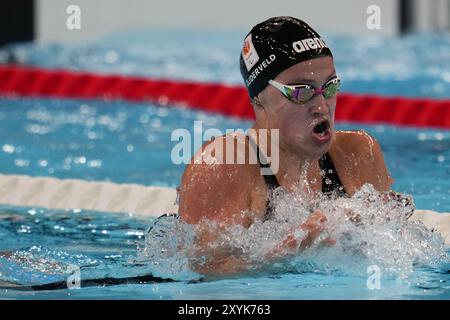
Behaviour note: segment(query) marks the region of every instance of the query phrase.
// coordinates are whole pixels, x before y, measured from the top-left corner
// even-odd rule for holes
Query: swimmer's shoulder
[[[251,207],[252,188],[261,178],[259,174],[259,164],[249,164],[248,153],[248,140],[244,133],[234,133],[218,137],[207,142],[196,153],[184,171],[180,187],[180,204],[179,211],[182,218],[189,223],[196,223],[202,218],[212,219],[217,218],[224,219]],[[246,151],[244,163],[237,161],[238,153]]]
[[[336,131],[336,135],[333,144],[338,147],[347,151],[355,152],[359,151],[363,151],[368,148],[373,147],[379,147],[379,144],[376,139],[369,134],[365,131],[361,129],[362,130],[348,130]]]
[[[376,162],[384,159],[383,154],[381,147],[379,143],[375,138],[365,131],[361,129],[362,130],[353,130],[337,131],[336,134],[335,140],[333,143],[332,148],[340,150],[342,155],[344,155],[349,158],[353,159],[357,158],[367,164],[371,162]]]
[[[244,171],[254,171],[256,172],[259,166],[256,162],[256,160],[252,162],[249,158],[250,154],[253,150],[245,133],[241,132],[236,132],[216,137],[205,143],[203,145],[195,154],[186,168],[188,172],[192,170],[221,170],[231,174],[238,174]]]
[[[335,164],[343,168],[348,168],[348,172],[354,173],[353,179],[359,189],[365,183],[371,183],[378,190],[388,191],[393,181],[387,169],[381,147],[377,140],[368,133],[363,130],[347,130],[345,131],[337,131],[336,135],[330,150],[331,156]]]

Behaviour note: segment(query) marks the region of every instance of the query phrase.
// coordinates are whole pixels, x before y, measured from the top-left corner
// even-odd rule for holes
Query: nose
[[[322,94],[316,94],[313,98],[309,103],[311,104],[309,109],[312,114],[315,115],[328,115],[330,110],[330,107],[328,106],[327,101]]]

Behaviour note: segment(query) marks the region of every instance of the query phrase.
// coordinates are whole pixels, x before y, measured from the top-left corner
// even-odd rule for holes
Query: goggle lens
[[[336,95],[339,91],[340,87],[340,79],[337,77],[330,80],[320,89],[316,89],[310,85],[306,84],[294,85],[285,85],[272,80],[268,82],[278,89],[290,100],[296,103],[300,104],[304,104],[313,98],[317,94],[322,94],[326,100]]]

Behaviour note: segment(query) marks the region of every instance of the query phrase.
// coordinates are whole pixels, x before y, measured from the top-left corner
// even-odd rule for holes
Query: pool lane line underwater
[[[163,105],[183,106],[245,119],[254,119],[254,114],[247,91],[244,86],[215,83],[205,83],[189,81],[151,79],[147,78],[117,75],[106,75],[66,70],[58,70],[12,65],[0,65],[0,96],[18,98],[23,97],[77,99],[123,100],[130,102],[150,102]],[[450,99],[436,99],[393,97],[339,93],[335,117],[336,121],[347,121],[351,122],[389,124],[393,125],[450,129]]]
[[[109,277],[92,279],[80,280],[80,288],[93,287],[100,287],[124,285],[143,284],[154,284],[182,282],[190,284],[194,283],[203,282],[203,279],[184,281],[175,280],[170,278],[166,278],[156,277],[152,275],[145,275],[143,276],[138,276],[118,278]],[[69,289],[68,282],[63,280],[44,284],[34,285],[22,285],[12,282],[0,282],[0,290],[32,291],[41,291],[62,290]]]

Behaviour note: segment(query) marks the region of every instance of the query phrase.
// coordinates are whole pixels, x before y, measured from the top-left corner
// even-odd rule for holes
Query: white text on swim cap
[[[325,43],[322,39],[318,38],[309,38],[301,40],[292,43],[293,48],[296,52],[300,53],[306,51],[317,49],[320,49],[327,46],[326,45]]]
[[[256,79],[259,74],[273,62],[276,58],[275,54],[271,54],[271,55],[260,63],[253,71],[247,79],[246,82],[247,87]]]

